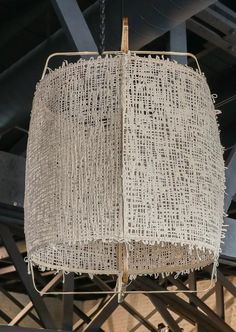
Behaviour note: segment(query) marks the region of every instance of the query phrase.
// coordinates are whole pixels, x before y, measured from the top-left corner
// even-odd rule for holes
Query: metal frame
[[[196,63],[199,73],[201,73],[201,70],[198,61],[197,57],[193,54],[188,52],[184,52],[164,51],[149,51],[129,50],[129,52],[139,55],[155,55],[172,56],[177,57],[175,56],[185,57],[183,58],[189,57],[193,59]],[[79,56],[84,57],[91,56],[97,56],[100,54],[97,52],[84,51],[82,52],[59,52],[49,55],[45,63],[45,64],[41,78],[41,80],[43,80],[45,76],[48,69],[48,65],[50,60],[54,57],[59,56]],[[101,55],[113,55],[122,54],[122,52],[120,51],[106,51]]]
[[[63,316],[63,324],[62,328],[65,330],[72,330],[73,326],[73,302],[74,298],[73,294],[69,294],[71,295],[63,295],[63,306],[62,310]],[[74,273],[69,273],[71,274],[65,275],[64,285],[63,283],[63,291],[68,292],[68,291],[71,292],[74,290]]]
[[[186,22],[183,22],[183,23],[179,25],[173,29],[169,32],[169,49],[175,51],[187,52],[187,37]],[[187,56],[184,56],[180,58],[176,58],[174,55],[170,57],[173,60],[178,60],[178,62],[184,65],[188,63],[187,58]]]
[[[236,57],[236,49],[235,45],[236,39],[236,13],[228,8],[228,7],[219,2],[218,2],[200,12],[196,16],[196,18],[192,18],[187,21],[187,28],[191,31],[198,35],[202,38],[208,41],[208,46],[206,52],[207,52],[211,49],[213,45],[222,49],[226,52]],[[210,28],[212,25],[213,29]]]
[[[29,296],[45,328],[49,328],[53,329],[55,326],[51,316],[47,308],[39,294],[36,293],[34,289],[31,277],[28,274],[26,265],[17,247],[10,231],[8,227],[0,223],[0,234],[3,243],[18,273],[21,280],[24,285]]]
[[[88,27],[82,12],[81,11],[76,0],[71,0],[67,1],[61,0],[51,0],[51,2],[59,19],[66,34],[72,45],[75,50],[82,50],[97,51],[97,46],[94,40]]]

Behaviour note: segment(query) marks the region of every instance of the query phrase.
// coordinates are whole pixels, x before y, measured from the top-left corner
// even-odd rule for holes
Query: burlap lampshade
[[[224,168],[220,140],[212,98],[204,75],[188,67],[174,62],[152,57],[141,57],[132,52],[86,60],[80,60],[76,63],[65,65],[49,73],[38,83],[34,99],[30,126],[27,159],[25,206],[25,231],[29,261],[42,268],[93,274],[111,274],[122,275],[124,271],[130,275],[187,272],[207,265],[217,260],[219,254],[223,220]]]

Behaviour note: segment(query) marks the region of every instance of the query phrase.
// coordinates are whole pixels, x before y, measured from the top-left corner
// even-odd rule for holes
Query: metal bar
[[[226,217],[224,219],[224,225],[226,230],[225,235],[224,241],[221,245],[221,249],[220,262],[228,265],[235,266],[236,264],[235,260],[236,256],[236,247],[235,236],[234,236],[236,232],[236,224],[235,219],[234,219]]]
[[[0,317],[6,322],[8,323],[12,320],[11,319],[5,312],[0,309]]]
[[[217,12],[223,15],[223,17],[227,17],[228,19],[233,21],[236,22],[236,15],[234,11],[227,6],[222,3],[221,4],[218,0],[216,3],[211,6],[211,8],[215,10]]]
[[[23,222],[24,218],[24,212],[22,208],[19,208],[13,207],[9,205],[1,204],[0,202],[0,215],[11,217],[22,220]]]
[[[11,321],[9,324],[9,326],[13,326],[20,322],[28,313],[33,307],[33,303],[31,302],[29,302]],[[45,292],[53,287],[60,281],[62,275],[58,274],[43,288],[42,293],[43,291]]]
[[[218,269],[217,274],[217,279],[222,285],[223,286],[235,297],[236,297],[236,287],[221,273]]]
[[[225,170],[226,184],[226,193],[225,197],[224,204],[225,211],[228,211],[229,208],[231,203],[232,199],[236,192],[236,147],[234,147],[228,158],[226,163],[227,167],[226,172]]]
[[[0,187],[5,189],[0,191],[0,203],[4,204],[21,207],[22,209],[24,202],[25,175],[25,158],[6,152],[0,150]]]
[[[236,29],[236,24],[231,19],[226,17],[223,13],[220,13],[216,11],[217,7],[209,7],[202,11],[195,16],[199,17],[202,20],[209,24],[220,31],[227,35],[234,29]]]
[[[175,51],[179,52],[179,51],[183,52],[187,52],[187,41],[186,24],[184,21],[183,23],[177,26],[169,32],[169,48],[171,51]],[[187,56],[179,57],[178,58],[173,55],[172,57],[171,55],[171,59],[177,61],[182,64],[187,64]]]
[[[197,288],[196,278],[196,274],[194,270],[193,272],[190,273],[188,279],[189,289],[194,290],[194,292]]]
[[[18,308],[23,309],[24,307],[24,305],[19,301],[11,294],[7,291],[1,287],[0,286],[0,290],[4,295],[6,297],[15,304]],[[29,312],[28,314],[30,318],[34,320],[37,324],[41,325],[41,322],[33,313]]]
[[[189,289],[193,290],[194,291],[198,290],[197,289],[196,272],[194,271],[192,272],[191,272],[188,279]],[[199,324],[195,324],[196,332],[200,332],[199,329],[200,328]],[[190,300],[189,303],[195,307],[197,306]]]
[[[101,309],[95,316],[83,331],[84,332],[92,332],[99,331],[99,330],[101,326],[108,318],[114,311],[119,305],[118,300],[118,296],[115,294],[110,297],[110,298]]]
[[[195,294],[191,293],[186,293],[186,295],[191,301],[193,303],[198,307],[204,312],[205,312],[210,320],[215,322],[217,325],[221,330],[222,331],[229,332],[233,332],[233,329],[220,318],[219,317],[216,313],[203,302],[202,302],[200,298],[198,298]],[[188,289],[182,282],[172,277],[168,277],[168,278],[172,284],[179,288],[184,290]]]
[[[165,303],[163,303],[161,299],[150,295],[149,297],[151,301],[158,311],[170,329],[176,332],[181,332],[182,330],[173,318],[167,309]]]
[[[12,146],[9,152],[14,154],[19,155],[25,158],[26,156],[26,150],[27,142],[28,138],[26,134],[25,136],[24,136],[18,141],[17,142],[14,146]]]
[[[215,288],[216,304],[216,312],[219,317],[224,320],[225,318],[224,298],[224,291],[223,287],[219,281],[217,281],[216,284]]]
[[[135,332],[141,327],[142,323],[138,322],[129,332]],[[152,310],[145,318],[147,320],[154,316],[156,313],[156,309]]]
[[[74,49],[76,50],[97,51],[97,46],[90,31],[88,26],[76,0],[65,1],[63,0],[51,0],[52,4],[67,36],[72,44]]]
[[[195,332],[206,332],[205,326],[201,325],[203,324],[198,323],[195,328]]]
[[[215,291],[214,288],[212,288],[200,298],[202,300],[200,301],[204,301],[214,294]],[[180,317],[176,320],[177,323],[178,321],[178,323],[182,321],[183,319],[184,318]]]
[[[129,304],[126,302],[124,301],[119,304],[125,309],[132,315],[149,330],[152,331],[157,331],[157,330],[154,325],[149,322],[136,310]],[[99,277],[95,276],[94,278],[94,282],[103,290],[111,290],[111,287],[107,285],[104,281],[102,281]]]
[[[92,318],[91,317],[95,315],[97,310],[98,312],[102,307],[104,303],[103,304],[103,299],[102,301],[99,305],[97,309],[90,315],[92,316],[89,316],[85,313],[84,313],[75,303],[73,307],[75,314],[79,316],[85,323],[89,323],[90,322]],[[100,331],[100,332],[104,332],[101,328]],[[75,330],[75,326],[74,325],[73,330]]]
[[[157,332],[158,331],[153,324],[152,324],[143,316],[135,309],[129,304],[127,302],[123,301],[121,304],[121,306],[125,309],[137,320],[150,331],[155,332]],[[178,330],[175,331],[178,332]]]
[[[98,312],[91,321],[88,325],[84,331],[88,332],[99,331],[99,330],[101,326],[106,320],[114,311],[119,305],[118,300],[118,295],[116,294],[112,296]],[[95,284],[97,284],[102,290],[109,291],[111,288],[97,276],[94,276],[93,280]]]
[[[135,50],[129,51],[134,54],[147,55],[161,55],[181,57],[183,56],[192,58],[196,63],[199,72],[201,72],[197,57],[193,54],[188,52],[182,52],[162,51],[157,51]],[[90,52],[84,51],[86,52],[59,52],[50,54],[47,59],[44,66],[43,72],[41,77],[41,81],[43,79],[46,73],[48,68],[49,62],[53,57],[60,56],[82,56],[80,57],[89,56],[96,56],[100,54],[97,52]],[[121,53],[120,51],[107,51],[103,52],[103,55],[117,55]]]
[[[74,298],[73,294],[64,294],[63,297],[63,318],[62,329],[67,330],[72,330],[73,326],[73,302]],[[74,288],[74,273],[70,273],[66,275],[65,274],[65,278],[63,287],[63,291],[66,292],[73,292]]]
[[[232,47],[231,43],[224,39],[218,34],[215,31],[211,30],[207,27],[201,23],[193,19],[191,19],[187,21],[187,29],[188,29],[206,40],[210,43],[213,44],[231,54],[235,57],[236,53]]]
[[[0,223],[8,225],[10,225],[23,226],[24,224],[23,220],[22,220],[12,217],[5,216],[1,216]]]
[[[0,332],[59,332],[59,330],[51,329],[44,329],[30,328],[15,326],[0,326]],[[62,330],[61,332],[63,332]]]
[[[194,271],[190,273],[188,278],[188,282],[189,288],[190,289],[194,291],[198,290],[197,289],[196,276],[196,272]],[[194,303],[194,301],[193,303],[190,299],[189,303],[195,307],[196,307]],[[198,328],[198,324],[195,325],[196,331]]]
[[[74,304],[73,307],[73,309],[76,315],[80,317],[85,323],[89,323],[91,320],[91,318],[79,308]]]
[[[203,58],[210,53],[216,49],[216,46],[209,43],[205,43],[204,45],[204,49],[203,49],[196,54],[197,59],[199,60]],[[191,65],[195,62],[194,61],[193,59],[189,59],[188,64]]]
[[[2,241],[8,252],[10,257],[12,260],[19,275],[21,280],[24,285],[31,300],[45,328],[54,328],[54,324],[51,316],[45,304],[39,294],[34,289],[31,277],[28,274],[26,265],[20,253],[19,252],[11,233],[9,229],[4,225],[0,224],[0,234],[2,238]]]
[[[221,328],[220,328],[216,322],[208,318],[205,314],[198,310],[188,303],[173,293],[168,292],[165,294],[162,293],[149,295],[149,296],[156,297],[160,298],[169,308],[179,315],[184,317],[184,318],[193,322],[202,324],[206,327],[206,331],[211,332],[222,332]],[[137,288],[153,290],[162,290],[162,288],[152,281],[147,279],[142,279],[138,278],[135,282],[136,289]],[[224,332],[229,330],[223,330]],[[232,329],[229,331],[232,332]]]
[[[97,306],[94,311],[94,308],[93,308],[88,312],[90,313],[84,314],[89,318],[87,319],[86,317],[87,322],[85,323],[90,323],[92,319],[92,317],[93,317],[100,311],[104,304],[103,301],[103,299]],[[76,322],[75,323],[73,326],[73,331],[77,331],[79,329],[84,325],[85,321],[82,317],[82,321],[80,320]],[[100,327],[99,332],[104,332],[103,329],[102,330]]]

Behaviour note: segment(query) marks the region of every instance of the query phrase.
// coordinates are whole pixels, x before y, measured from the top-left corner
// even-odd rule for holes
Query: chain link
[[[105,1],[107,0],[99,0],[100,16],[100,54],[102,54],[104,52],[105,48]]]

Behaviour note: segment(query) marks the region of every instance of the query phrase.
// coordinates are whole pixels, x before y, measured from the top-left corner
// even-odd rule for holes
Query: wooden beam
[[[26,251],[26,246],[25,241],[20,241],[16,242],[16,245],[20,253],[25,253]],[[9,255],[5,247],[3,246],[1,246],[0,249],[0,260],[5,259],[9,257]]]

